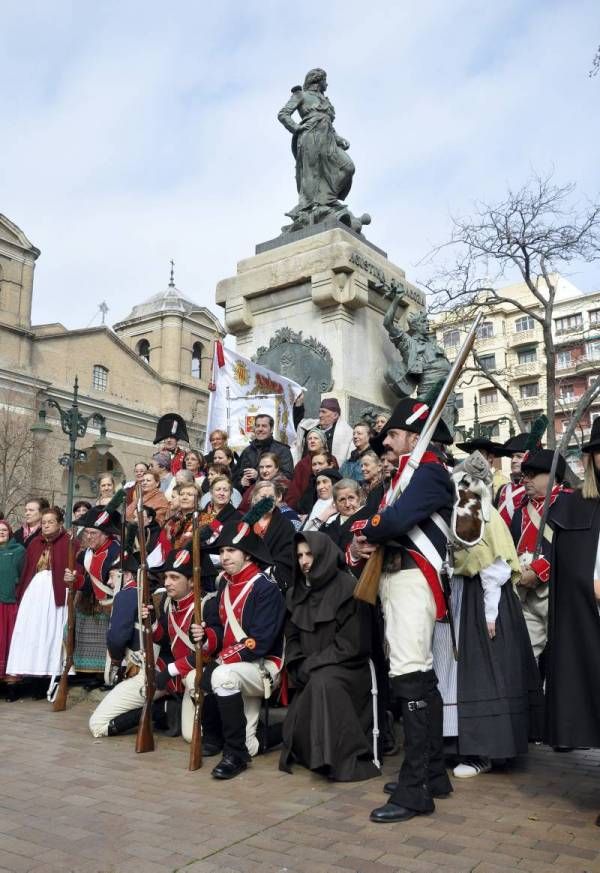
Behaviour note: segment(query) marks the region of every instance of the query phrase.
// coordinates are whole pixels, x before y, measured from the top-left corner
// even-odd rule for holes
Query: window
[[[150,364],[150,345],[148,339],[141,339],[137,344],[136,349],[138,356],[143,359],[146,363]]]
[[[534,329],[535,323],[533,317],[529,316],[523,316],[516,319],[514,328],[515,332],[522,332]]]
[[[535,348],[526,348],[528,349],[518,350],[518,365],[524,364],[535,363],[537,359],[537,352]]]
[[[493,404],[498,402],[498,396],[497,391],[494,387],[490,389],[484,389],[480,390],[479,395],[479,399],[480,405],[486,405]]]
[[[455,396],[455,407],[457,410],[465,408],[464,407],[464,398],[462,393],[456,393]]]
[[[199,341],[193,344],[192,352],[191,373],[193,378],[201,379],[203,345]]]
[[[106,391],[108,380],[108,369],[101,365],[94,365],[93,370],[93,388],[99,391]]]
[[[486,422],[481,424],[481,429],[485,438],[491,439],[491,438],[500,436],[500,428],[498,422]]]
[[[489,321],[484,321],[480,326],[477,331],[477,339],[485,339],[490,338],[494,336],[494,329],[493,322]]]
[[[559,396],[561,400],[566,401],[570,401],[575,398],[574,385],[569,383],[564,383],[559,385]]]
[[[597,309],[589,311],[589,321],[591,325],[600,325],[600,309]]]
[[[527,383],[520,386],[520,395],[521,399],[531,398],[539,396],[539,382],[533,382],[531,383]]]
[[[561,350],[556,353],[556,368],[560,370],[561,369],[567,369],[573,365],[574,363],[572,352],[569,348],[569,350]]]
[[[478,360],[480,365],[482,369],[488,372],[494,371],[496,368],[496,359],[495,354],[490,354],[488,355],[484,355],[478,356]]]
[[[448,347],[458,346],[460,342],[460,331],[457,329],[453,329],[444,332],[443,337],[443,346]]]
[[[555,319],[555,327],[557,333],[569,332],[583,329],[583,320],[581,312],[575,314]]]
[[[586,343],[586,355],[589,360],[600,360],[600,340],[595,340]]]

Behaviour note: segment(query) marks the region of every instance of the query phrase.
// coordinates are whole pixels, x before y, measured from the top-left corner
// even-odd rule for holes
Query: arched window
[[[142,339],[137,343],[136,350],[139,357],[143,359],[146,363],[150,364],[150,345],[148,339]]]
[[[93,382],[92,384],[93,388],[99,391],[106,391],[108,382],[108,369],[101,365],[94,365],[93,370]]]
[[[192,377],[195,378],[200,379],[202,374],[202,360],[203,346],[199,341],[193,344],[192,350],[191,373]]]

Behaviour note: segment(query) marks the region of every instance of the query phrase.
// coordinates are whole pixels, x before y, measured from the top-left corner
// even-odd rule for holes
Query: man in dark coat
[[[367,605],[352,598],[356,580],[346,569],[342,553],[329,537],[319,532],[297,533],[295,540],[297,559],[295,563],[294,584],[287,594],[289,617],[286,627],[286,662],[289,676],[296,689],[283,726],[283,746],[279,768],[291,772],[291,764],[295,761],[336,781],[356,781],[379,775],[372,735],[373,726],[372,679],[368,658],[370,653],[370,619]]]
[[[258,479],[258,467],[261,456],[268,452],[275,454],[279,460],[280,476],[292,480],[294,465],[291,452],[288,446],[274,439],[273,434],[274,420],[270,415],[260,414],[255,417],[254,432],[254,438],[240,456],[233,480],[234,487],[242,493],[247,487]]]

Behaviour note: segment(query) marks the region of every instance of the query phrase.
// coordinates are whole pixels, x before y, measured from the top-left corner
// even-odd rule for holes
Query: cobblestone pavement
[[[507,871],[600,871],[600,829],[593,824],[600,807],[600,752],[557,753],[536,746],[522,766],[468,780],[454,780],[454,796],[438,802],[437,814],[394,825],[376,825],[368,822],[369,810],[383,801],[383,778],[355,784],[331,784],[298,768],[292,776],[277,771],[277,752],[255,761],[247,773],[226,784],[211,779],[209,765],[194,774],[187,771],[187,747],[181,739],[158,738],[155,753],[135,755],[133,736],[93,741],[85,725],[93,704],[84,701],[63,713],[52,713],[45,702],[22,701],[14,704],[0,703],[0,743],[2,766],[0,808],[0,870],[18,873],[169,873],[230,873],[234,871],[325,873],[390,873],[394,871],[500,873]],[[386,758],[385,771],[389,779],[399,762]]]

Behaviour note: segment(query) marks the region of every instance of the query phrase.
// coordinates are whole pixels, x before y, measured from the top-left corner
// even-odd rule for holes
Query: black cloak
[[[554,533],[553,537],[549,597],[549,626],[546,653],[546,740],[552,746],[600,748],[600,617],[594,591],[595,564],[600,532],[600,499],[586,499],[577,491],[564,497],[553,509],[551,517]]]
[[[271,573],[283,595],[291,585],[292,579],[294,560],[293,554],[295,529],[292,523],[275,507],[272,512],[271,520],[263,537],[264,542],[273,560]]]
[[[313,569],[306,580],[295,561],[293,587],[287,594],[287,604],[290,615],[286,627],[286,664],[289,676],[296,688],[283,728],[283,747],[279,768],[291,773],[291,764],[295,761],[336,781],[357,781],[380,775],[373,762],[371,673],[368,661],[370,650],[370,623],[367,606],[352,598],[356,580],[346,571],[342,554],[332,541],[323,533],[307,532],[296,534],[295,543],[306,541],[314,557]]]

